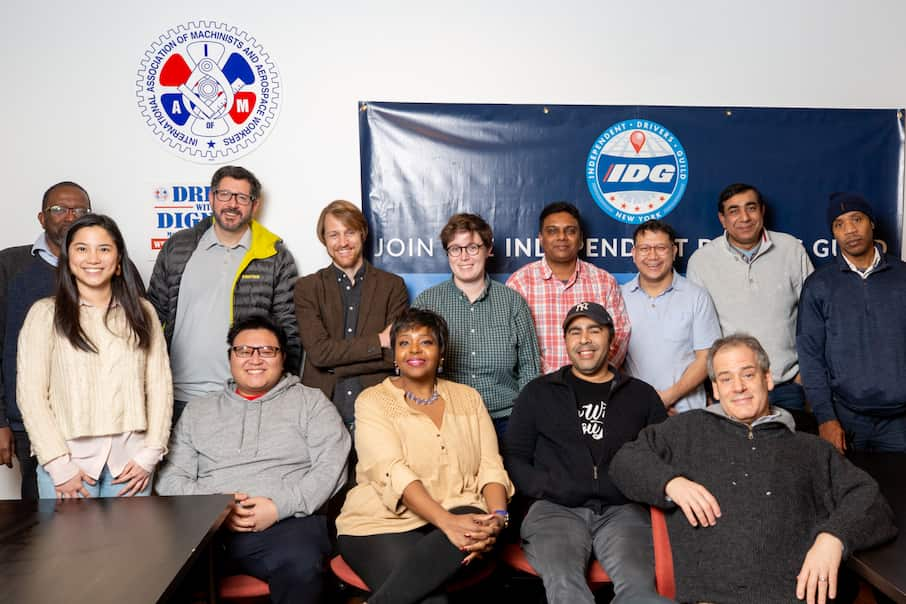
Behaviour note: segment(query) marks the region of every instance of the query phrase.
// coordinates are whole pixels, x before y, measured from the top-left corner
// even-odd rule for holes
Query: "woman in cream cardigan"
[[[17,364],[17,397],[38,463],[38,485],[40,498],[62,498],[148,495],[153,471],[167,449],[172,409],[172,382],[163,334],[151,304],[144,299],[141,280],[127,253],[123,238],[115,222],[105,215],[87,214],[73,223],[65,236],[59,261],[56,296],[37,301],[28,313],[19,336]]]

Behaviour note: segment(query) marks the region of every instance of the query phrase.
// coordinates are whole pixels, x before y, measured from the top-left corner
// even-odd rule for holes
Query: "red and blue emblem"
[[[217,163],[246,154],[258,145],[275,123],[279,106],[279,76],[273,61],[255,39],[234,27],[210,22],[192,22],[169,31],[149,47],[138,73],[137,90],[138,102],[147,123],[171,150],[188,159],[205,163]]]
[[[589,153],[586,164],[586,178],[589,191],[599,207],[614,219],[629,224],[638,224],[650,219],[661,219],[672,211],[680,202],[688,182],[689,168],[686,153],[678,138],[664,126],[650,120],[634,119],[611,124],[596,140]]]

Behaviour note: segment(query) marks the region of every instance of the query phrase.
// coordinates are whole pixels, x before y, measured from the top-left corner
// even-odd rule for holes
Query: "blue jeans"
[[[906,415],[887,417],[870,416],[854,412],[843,405],[835,402],[834,409],[838,419],[845,432],[847,445],[856,451],[883,452],[897,452],[906,453]]]
[[[592,553],[613,581],[614,593],[613,604],[650,604],[672,602],[656,593],[653,545],[649,511],[642,506],[633,503],[606,507],[601,515],[588,508],[570,508],[540,499],[530,507],[521,527],[523,548],[530,563],[542,578],[548,602],[552,604],[594,604],[595,600],[586,581],[586,571]]]
[[[89,497],[93,498],[104,497],[116,497],[120,491],[124,488],[125,484],[111,484],[115,478],[111,474],[106,463],[95,485],[89,485],[88,483],[82,482],[85,488],[89,493]],[[52,480],[48,472],[39,464],[36,471],[37,473],[38,491],[40,499],[56,499],[56,490]],[[149,480],[147,486],[141,491],[136,494],[136,496],[148,496],[151,491],[151,485],[153,481]]]
[[[777,406],[792,411],[805,411],[805,396],[803,387],[799,384],[792,380],[779,384],[775,384],[774,388],[769,392],[769,401],[772,406]]]

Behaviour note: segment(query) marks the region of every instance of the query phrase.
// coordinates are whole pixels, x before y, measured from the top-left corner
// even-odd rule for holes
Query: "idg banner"
[[[583,257],[625,281],[635,272],[631,257],[632,234],[637,225],[650,218],[666,219],[680,236],[678,268],[683,273],[690,254],[723,232],[717,217],[717,195],[728,184],[744,181],[761,189],[768,207],[766,226],[800,238],[817,266],[837,253],[826,217],[827,196],[835,191],[858,191],[874,204],[877,221],[876,235],[894,254],[900,254],[904,159],[904,119],[902,110],[717,108],[693,107],[428,104],[363,102],[359,108],[363,208],[370,221],[369,251],[375,265],[404,276],[413,294],[449,275],[448,263],[438,237],[448,218],[456,212],[480,213],[494,229],[495,243],[489,271],[499,279],[543,255],[537,241],[539,212],[550,202],[563,200],[573,202],[581,212],[586,236]]]

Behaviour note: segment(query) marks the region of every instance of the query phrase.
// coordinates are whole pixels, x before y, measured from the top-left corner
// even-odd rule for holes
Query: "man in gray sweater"
[[[816,436],[795,431],[789,412],[769,405],[768,394],[773,385],[767,354],[755,338],[737,333],[715,342],[708,354],[708,373],[720,404],[701,410],[693,410],[644,429],[638,439],[622,447],[610,463],[610,476],[625,497],[665,509],[675,569],[678,602],[733,602],[739,604],[779,604],[805,599],[810,603],[836,598],[838,566],[852,551],[873,546],[896,535],[893,516],[873,479]]]
[[[692,254],[688,262],[687,278],[708,291],[716,309],[722,333],[746,332],[756,337],[767,351],[771,359],[774,388],[770,394],[771,404],[792,411],[801,419],[806,419],[797,413],[805,410],[805,397],[801,382],[796,347],[796,328],[799,299],[804,281],[813,272],[813,266],[802,244],[792,235],[769,230],[764,227],[766,206],[760,192],[752,185],[737,182],[726,187],[719,195],[718,218],[726,232]]]
[[[334,405],[319,390],[303,386],[296,375],[283,374],[287,337],[283,329],[268,317],[252,316],[234,323],[228,335],[231,378],[221,392],[193,400],[177,423],[167,461],[159,474],[158,493],[165,495],[233,493],[236,500],[225,523],[228,531],[224,539],[226,554],[243,572],[268,581],[273,602],[319,602],[322,587],[323,559],[330,549],[325,517],[316,512],[339,490],[347,476],[345,466],[351,439]]]

